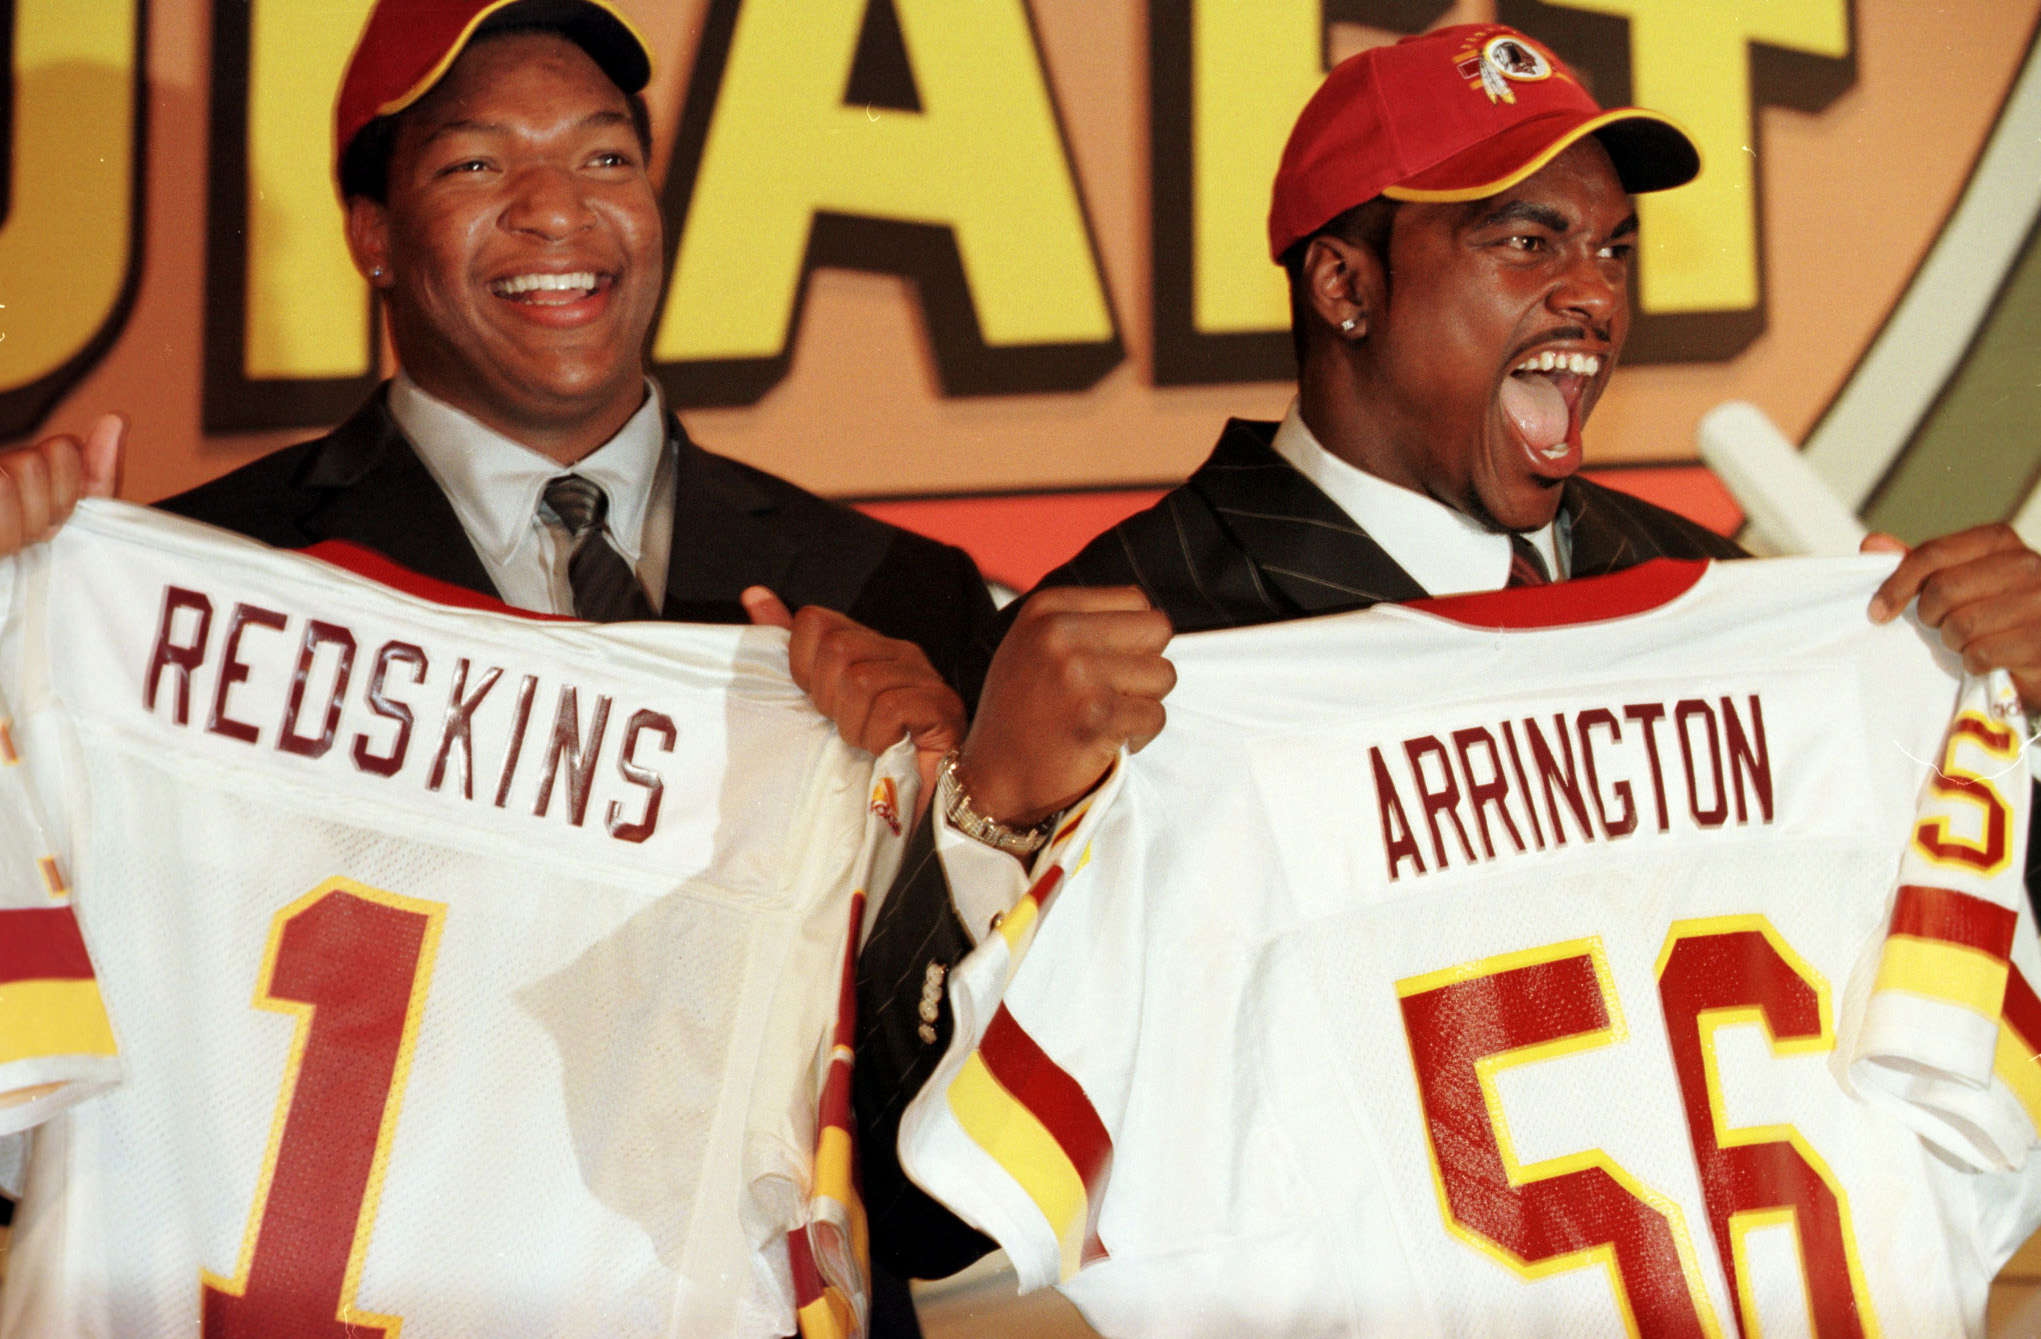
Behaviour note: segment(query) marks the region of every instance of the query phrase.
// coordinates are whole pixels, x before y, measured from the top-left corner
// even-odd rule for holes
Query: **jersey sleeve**
[[[1087,1083],[1087,1077],[1130,1074],[1138,1039],[1141,953],[1113,951],[1123,929],[1112,920],[1139,899],[1104,897],[1103,890],[1130,885],[1116,870],[1120,855],[1106,829],[1125,771],[1124,758],[1105,783],[1066,817],[1037,862],[1031,887],[975,949],[949,973],[948,994],[955,1025],[946,1054],[902,1118],[900,1141],[901,1164],[929,1194],[1006,1250],[1024,1292],[1066,1280],[1103,1253],[1096,1226],[1111,1164],[1112,1136],[1128,1095]],[[1012,986],[1054,911],[1054,933],[1097,952],[1052,954],[1056,968],[1032,974],[1029,994],[1056,1001],[1053,1017],[1034,1015]],[[1097,960],[1123,964],[1127,971],[1095,972]],[[1075,1073],[1067,1058],[1080,1048],[1084,1072]],[[1081,1025],[1082,1039],[1056,1034]]]
[[[72,909],[65,865],[52,840],[27,769],[15,743],[11,712],[0,695],[0,1135],[27,1128],[114,1083],[120,1075],[116,1047],[87,948]]]
[[[833,904],[845,917],[835,1000],[826,1041],[817,1063],[813,1157],[805,1225],[787,1235],[800,1339],[855,1339],[870,1330],[871,1264],[867,1220],[856,1177],[856,1125],[851,1103],[856,1025],[855,963],[871,897],[890,887],[904,852],[906,832],[913,820],[919,783],[913,746],[904,741],[877,759],[870,781],[861,841],[848,902]]]
[[[859,1339],[870,1330],[871,1270],[867,1219],[856,1176],[856,1129],[851,1100],[856,1024],[855,960],[867,899],[867,887],[857,887],[850,899],[838,977],[837,1006],[816,1086],[814,1150],[805,1226],[789,1231],[786,1241],[800,1339]],[[874,809],[888,797],[887,778],[881,777],[874,787]],[[874,869],[871,861],[860,861],[866,870]]]
[[[767,1031],[783,1040],[762,1045],[759,1056],[771,1067],[754,1075],[744,1156],[747,1193],[743,1216],[750,1244],[773,1279],[775,1325],[809,1339],[852,1339],[866,1332],[869,1317],[870,1259],[864,1212],[855,1181],[854,1124],[850,1109],[852,1045],[855,1030],[854,957],[870,890],[890,886],[913,814],[918,783],[912,746],[904,741],[875,759],[842,743],[831,729],[811,769],[810,786],[791,828],[798,833],[788,878],[798,908],[798,944],[773,1003]],[[800,1055],[808,1062],[790,1068],[770,1058]]]
[[[1849,1072],[1859,1088],[1959,1163],[1977,1170],[2018,1170],[2041,1135],[2041,1003],[2033,986],[2041,980],[2041,947],[2024,883],[2025,851],[2033,790],[2022,755],[2029,748],[2017,696],[2004,673],[1966,679],[1940,753],[1925,777]]]

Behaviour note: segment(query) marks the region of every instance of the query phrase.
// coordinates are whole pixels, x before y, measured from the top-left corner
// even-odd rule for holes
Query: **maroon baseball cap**
[[[436,85],[474,38],[482,33],[514,25],[553,29],[583,48],[626,95],[640,91],[651,78],[651,56],[644,38],[620,10],[606,0],[377,0],[343,76],[335,109],[335,169],[356,135],[376,117],[393,115],[415,104]]]
[[[1273,259],[1344,211],[1380,195],[1404,201],[1452,202],[1493,196],[1530,176],[1583,136],[1595,134],[1608,152],[1623,186],[1632,194],[1671,188],[1692,180],[1701,169],[1698,148],[1676,123],[1657,113],[1632,107],[1603,110],[1565,65],[1543,45],[1513,29],[1492,23],[1445,27],[1361,52],[1335,66],[1303,110],[1287,142],[1275,180],[1268,226]]]

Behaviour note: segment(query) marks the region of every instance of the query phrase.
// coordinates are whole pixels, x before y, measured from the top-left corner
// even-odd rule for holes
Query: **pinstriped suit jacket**
[[[1428,593],[1330,499],[1271,448],[1275,423],[1231,420],[1206,463],[1156,505],[1112,527],[1040,585],[1139,585],[1181,632],[1251,625],[1421,598]],[[936,1025],[936,1043],[921,1042],[919,1008],[930,963],[948,968],[970,948],[924,825],[860,955],[856,1098],[864,1146],[864,1183],[875,1257],[903,1275],[932,1277],[955,1271],[992,1245],[923,1196],[900,1172],[894,1148],[901,1111],[932,1070],[950,1034],[946,1003]],[[1572,577],[1604,575],[1658,557],[1690,559],[1743,557],[1739,546],[1697,524],[1625,494],[1576,478],[1565,483],[1561,509],[1570,528]],[[959,688],[974,705],[993,651],[1018,609],[1016,603],[966,655]]]
[[[1039,585],[1139,585],[1179,632],[1243,626],[1424,598],[1427,592],[1327,496],[1272,449],[1275,423],[1230,420],[1214,450],[1191,478],[1151,507],[1106,531]],[[1656,557],[1690,559],[1744,557],[1737,544],[1689,520],[1625,494],[1576,477],[1564,485],[1561,509],[1571,533],[1571,577],[1607,575]],[[973,703],[993,650],[1016,610],[1011,609],[982,636],[964,668],[964,696]]]

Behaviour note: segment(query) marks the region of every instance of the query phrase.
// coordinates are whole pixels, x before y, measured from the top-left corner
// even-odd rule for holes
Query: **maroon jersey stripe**
[[[517,608],[492,597],[418,573],[369,548],[345,540],[323,540],[303,550],[306,554],[390,588],[445,606],[505,614],[540,621],[574,621],[570,616],[536,612]]]
[[[788,1256],[797,1310],[825,1297],[827,1286],[815,1261],[806,1231],[797,1227],[787,1235]]]
[[[977,1052],[995,1079],[1042,1123],[1069,1160],[1086,1190],[1087,1218],[1083,1258],[1086,1263],[1107,1256],[1097,1234],[1100,1195],[1112,1161],[1112,1139],[1079,1084],[1056,1064],[1002,1005],[991,1022]]]
[[[0,984],[31,980],[89,980],[95,975],[74,915],[67,906],[0,911]]]
[[[2041,1053],[2041,998],[2037,996],[2017,966],[2010,966],[2006,994],[2002,1009],[2003,1021],[2013,1029],[2031,1054]]]
[[[1705,561],[1659,558],[1618,573],[1539,586],[1513,587],[1500,591],[1416,600],[1406,605],[1469,627],[1488,629],[1534,629],[1585,624],[1633,615],[1664,605],[1696,585],[1708,565]]]
[[[2002,961],[2008,959],[2018,918],[2013,910],[1955,890],[1927,886],[1905,885],[1899,889],[1890,928],[1893,933],[1954,944],[1978,950]]]

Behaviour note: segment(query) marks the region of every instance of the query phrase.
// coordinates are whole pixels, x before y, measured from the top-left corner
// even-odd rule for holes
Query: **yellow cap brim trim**
[[[495,14],[522,0],[498,0],[479,11],[464,27],[436,64],[404,92],[378,106],[375,113],[378,117],[395,115],[419,101],[441,80],[473,39],[479,27]],[[582,0],[587,4],[606,13],[628,32],[637,43],[647,62],[649,84],[653,66],[650,43],[631,20],[604,0]]]
[[[1697,162],[1696,177],[1705,166],[1699,145],[1685,129],[1671,118],[1658,113],[1631,108],[1604,112],[1567,132],[1515,170],[1488,183],[1450,190],[1427,190],[1398,186],[1384,187],[1381,195],[1403,202],[1434,203],[1455,203],[1487,198],[1509,189],[1541,170],[1560,154],[1584,137],[1616,122],[1641,120],[1659,123],[1681,134],[1694,149]]]

